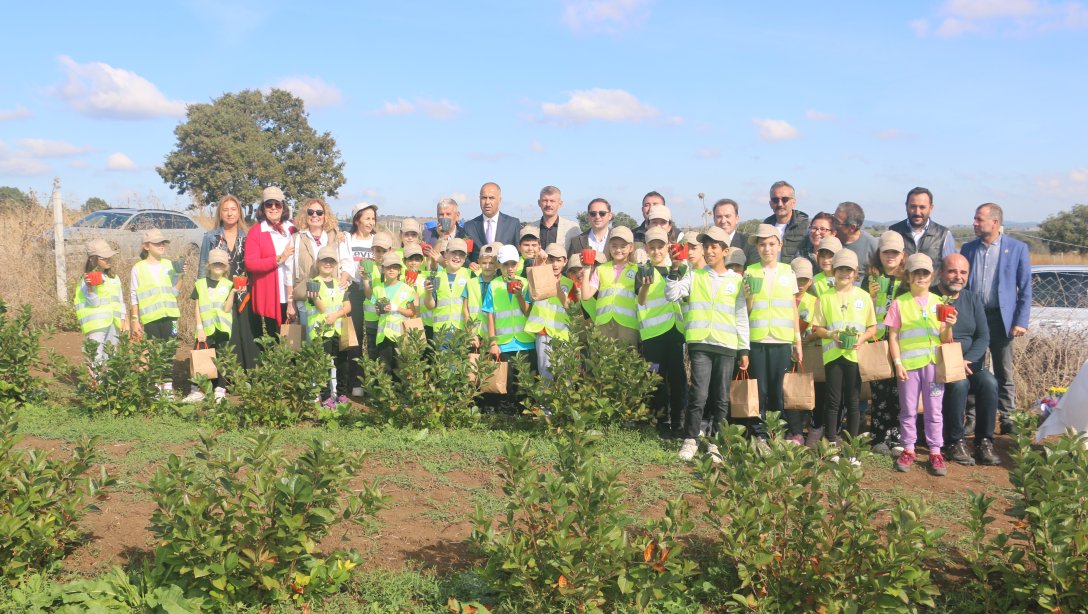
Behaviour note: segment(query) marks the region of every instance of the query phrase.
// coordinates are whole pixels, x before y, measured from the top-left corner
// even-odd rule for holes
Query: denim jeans
[[[969,365],[972,373],[967,379],[945,385],[944,397],[942,402],[944,421],[944,438],[947,446],[963,440],[965,436],[964,425],[964,415],[968,394],[975,394],[975,440],[977,445],[983,438],[993,440],[998,402],[998,384],[994,375],[985,368],[980,361]]]
[[[716,432],[719,426],[725,421],[729,411],[729,383],[733,373],[734,357],[698,351],[689,351],[692,375],[691,392],[686,414],[686,439],[697,439],[700,428],[703,409],[713,382],[717,395],[710,426],[710,433]]]

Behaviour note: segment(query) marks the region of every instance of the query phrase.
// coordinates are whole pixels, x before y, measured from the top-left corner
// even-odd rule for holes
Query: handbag
[[[759,403],[759,396],[757,380],[750,378],[747,369],[741,369],[733,381],[729,383],[730,411],[730,418],[760,418]]]
[[[895,371],[889,353],[889,346],[887,341],[878,341],[862,344],[857,351],[857,355],[860,378],[860,382],[866,382],[893,378]]]
[[[958,342],[952,342],[939,345],[936,349],[936,382],[941,384],[957,382],[967,378],[965,362],[962,351],[962,345]]]
[[[783,381],[783,393],[784,409],[791,410],[812,410],[815,406],[815,393],[813,377],[812,373],[803,371],[803,363],[794,363],[793,369],[785,374]]]
[[[197,342],[190,356],[190,373],[192,377],[199,375],[203,375],[210,379],[214,379],[218,377],[218,371],[215,363],[216,359],[216,348],[210,348],[206,342]]]

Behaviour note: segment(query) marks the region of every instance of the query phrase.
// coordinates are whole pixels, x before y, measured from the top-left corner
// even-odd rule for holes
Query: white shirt
[[[597,240],[594,230],[591,228],[587,236],[587,241],[590,247],[592,247],[596,252],[604,254],[607,245],[609,230],[607,227],[605,230],[605,234],[603,239]]]
[[[360,264],[364,258],[373,258],[373,249],[372,249],[374,234],[364,240],[349,234],[344,242],[347,252],[347,256],[350,260],[347,270],[353,281],[357,283],[362,282],[359,276]]]
[[[292,225],[288,222],[284,222],[283,227],[286,233],[282,234],[275,231],[267,221],[261,222],[261,230],[270,234],[277,257],[281,255],[286,248],[291,242],[292,236],[289,229]],[[277,267],[277,282],[282,289],[287,285],[287,280],[293,279],[293,258],[288,258]],[[280,291],[280,303],[286,303],[289,297],[287,292]]]
[[[781,224],[775,224],[775,227],[779,234],[780,240],[783,240],[785,228],[787,227],[788,223],[789,222]]]
[[[486,242],[490,243],[495,241],[495,235],[497,232],[497,227],[498,213],[492,218],[488,218],[487,216],[483,216],[483,221],[484,237]]]

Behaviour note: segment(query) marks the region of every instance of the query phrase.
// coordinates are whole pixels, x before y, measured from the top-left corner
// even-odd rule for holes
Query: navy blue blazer
[[[518,218],[506,214],[499,211],[494,236],[496,241],[505,245],[512,245],[517,246],[519,242],[518,238],[522,224]],[[470,256],[470,261],[476,261],[478,257],[480,248],[487,244],[484,226],[484,217],[480,215],[470,220],[464,224],[465,234],[474,240],[473,252]]]
[[[1031,270],[1029,250],[1027,244],[1002,233],[996,278],[999,307],[1006,335],[1011,336],[1011,330],[1013,326],[1028,327],[1032,297]],[[973,268],[974,256],[982,245],[981,239],[976,239],[962,245],[961,253],[972,267],[969,274],[968,288],[980,294],[976,274],[982,275]]]

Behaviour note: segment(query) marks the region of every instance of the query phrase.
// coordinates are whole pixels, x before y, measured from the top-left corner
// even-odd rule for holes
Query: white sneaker
[[[362,387],[357,386],[353,388],[352,387],[351,396],[356,397],[362,397],[364,393]]]
[[[856,467],[860,467],[861,463],[859,459],[855,457],[850,457],[848,462],[852,466]]]
[[[193,389],[187,396],[183,398],[181,402],[186,404],[199,403],[205,399],[205,394],[198,389]]]
[[[226,390],[221,387],[216,387],[214,390],[214,397],[217,404],[222,402],[226,397]]]
[[[713,465],[719,465],[723,463],[723,459],[718,448],[715,444],[707,444],[707,453],[710,457]]]
[[[696,439],[685,439],[681,447],[678,455],[680,459],[686,462],[693,460],[695,455],[698,450],[698,445]]]

